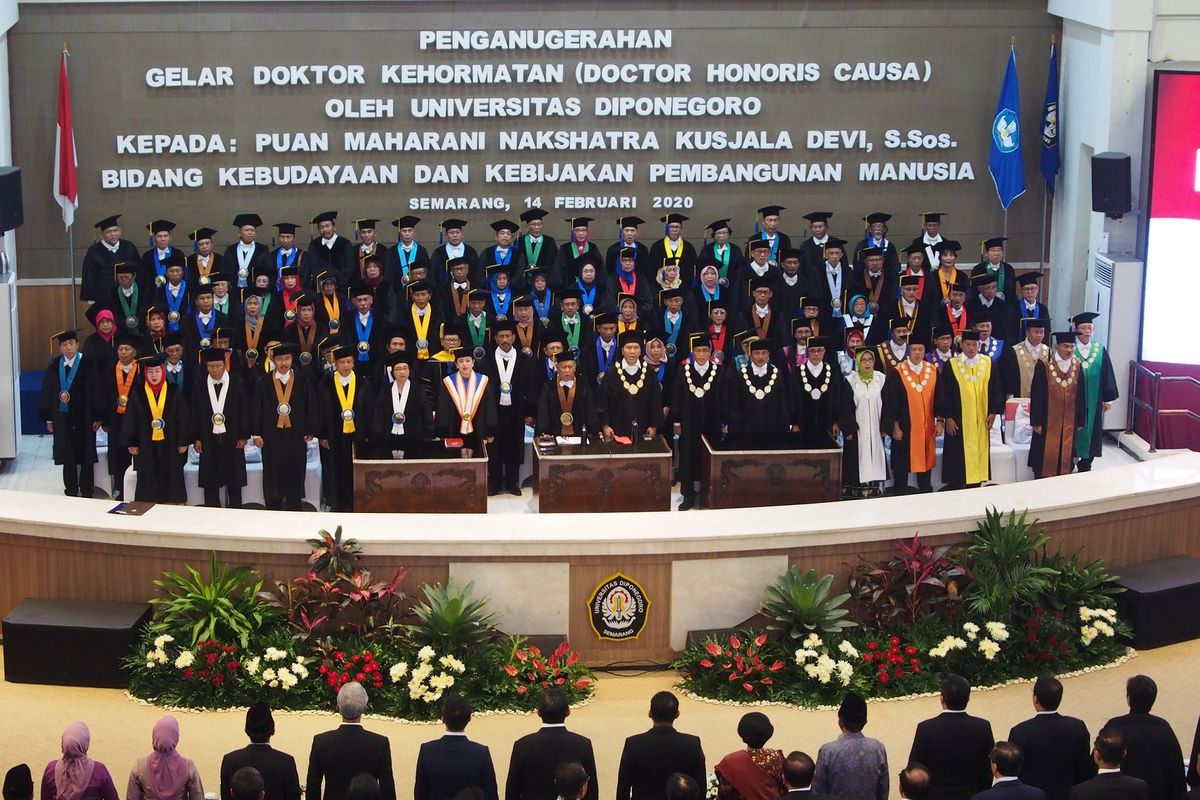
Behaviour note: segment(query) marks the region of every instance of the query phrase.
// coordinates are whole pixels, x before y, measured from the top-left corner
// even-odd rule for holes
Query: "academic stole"
[[[298,291],[290,294],[285,291],[281,293],[284,309],[285,327],[291,327],[298,313],[298,301],[297,297],[302,293]]]
[[[134,381],[139,371],[138,363],[134,362],[127,374],[119,363],[114,366],[117,391],[117,405],[116,414],[125,415]]]
[[[334,387],[341,409],[343,422],[342,429],[342,434],[351,434],[355,432],[356,428],[353,418],[353,410],[357,381],[355,372],[350,372],[350,382],[343,386],[340,375],[335,375],[333,379]],[[347,420],[345,411],[351,411],[351,416]]]
[[[531,246],[531,236],[524,236],[524,247],[527,258],[527,261],[530,266],[536,266],[544,241],[544,237],[539,237],[535,245]]]
[[[518,323],[516,326],[516,332],[518,340],[522,348],[532,351],[533,338],[535,329],[533,324],[522,324]]]
[[[710,323],[709,330],[712,342],[712,351],[715,354],[720,352],[722,360],[724,357],[725,345],[728,329],[728,325],[722,325],[720,332],[714,331],[715,325]],[[716,359],[714,354],[714,360]]]
[[[562,412],[560,416],[561,432],[562,436],[570,436],[574,435],[573,419],[573,406],[576,391],[574,382],[570,388],[565,390],[561,382],[557,384],[557,392]],[[570,423],[562,422],[568,418],[572,419]]]
[[[408,399],[412,383],[406,380],[402,390],[398,388],[398,384],[394,381],[391,387],[391,394],[393,413],[392,417],[393,423],[391,431],[392,435],[405,435],[404,421],[396,421],[405,419],[404,412]]]
[[[751,318],[756,334],[760,339],[769,337],[773,312],[769,310],[765,317],[761,317],[751,308]]]
[[[488,381],[488,376],[472,372],[469,384],[465,384],[460,374],[456,373],[443,379],[444,383],[461,419],[460,428],[460,434],[465,435],[473,433],[475,429],[473,423],[478,408],[483,398]]]
[[[138,284],[136,282],[132,285],[130,297],[126,297],[124,291],[118,288],[117,292],[117,296],[126,320],[126,328],[130,328],[128,321],[130,319],[136,319],[137,315],[139,292]],[[133,328],[137,327],[136,323]]]
[[[663,241],[664,245],[664,250],[667,258],[674,259],[678,259],[682,257],[684,240],[681,236],[680,240],[675,245],[673,250],[669,237],[664,237]]]
[[[946,306],[946,313],[950,326],[955,337],[959,337],[967,329],[968,316],[965,307],[961,309],[961,313],[956,321],[950,307]]]
[[[451,284],[451,297],[455,312],[455,317],[460,317],[467,313],[469,303],[468,298],[471,288],[468,283],[467,288],[461,290]]]
[[[868,303],[875,308],[879,308],[879,298],[885,283],[885,278],[883,272],[877,277],[872,277],[869,272],[863,271],[864,282],[868,284]]]
[[[714,245],[714,257],[718,262],[719,266],[718,269],[719,279],[728,279],[728,275],[731,256],[731,245],[725,244],[723,254],[720,247]],[[680,245],[680,251],[682,248],[682,239]]]
[[[309,325],[306,329],[303,325],[297,324],[295,328],[299,346],[302,353],[306,352],[315,355],[314,347],[317,330],[316,323]],[[308,335],[304,335],[307,329]]]
[[[207,389],[212,415],[212,434],[217,435],[224,435],[227,431],[224,421],[224,407],[229,394],[229,387],[228,374],[226,374],[223,381],[216,381],[209,375],[206,380]],[[216,385],[221,385],[224,389],[218,394],[216,390]]]
[[[274,389],[277,402],[277,420],[276,425],[277,429],[286,429],[291,428],[290,412],[286,415],[280,415],[278,412],[280,406],[286,405],[290,408],[290,400],[295,383],[297,379],[294,375],[285,385],[281,383],[278,375],[272,375],[272,382]]]
[[[66,358],[60,357],[58,368],[58,373],[60,390],[59,399],[59,413],[69,413],[70,390],[76,377],[80,371],[83,353],[76,353],[75,365],[68,376],[66,372]]]
[[[468,332],[475,348],[479,348],[483,347],[487,339],[487,331],[486,316],[482,316],[477,319],[472,319],[468,318],[467,324]]]
[[[633,279],[627,282],[624,275],[618,272],[618,279],[622,294],[636,295],[637,277],[636,271],[629,274]]]
[[[195,263],[201,279],[200,284],[207,284],[211,282],[203,280],[209,276],[215,259],[211,254],[206,258],[197,254]]]
[[[581,320],[577,319],[572,323],[567,323],[566,315],[562,315],[562,324],[569,348],[578,349],[581,335],[582,325]]]
[[[638,329],[638,324],[636,320],[632,322],[627,322],[623,320],[618,320],[618,332],[623,333],[627,331]]]
[[[419,314],[415,304],[410,310],[414,325],[414,330],[417,337],[417,343],[418,348],[417,353],[418,359],[425,360],[429,358],[428,339],[432,315],[431,311],[427,308],[424,315]],[[425,341],[425,347],[421,348],[418,343]]]
[[[938,269],[937,276],[941,290],[943,300],[949,301],[951,287],[955,284],[957,276],[957,269],[951,273],[951,278],[948,280],[944,278],[942,270]]]
[[[248,358],[249,361],[257,361],[258,348],[258,344],[265,326],[261,319],[258,325],[252,327],[249,321],[244,322],[246,345],[248,350],[254,350],[256,355],[253,359]]]
[[[341,313],[339,296],[335,292],[332,298],[332,304],[329,296],[322,294],[322,298],[327,317],[331,324],[330,329],[330,333],[337,333],[340,328],[340,319]]]
[[[151,417],[152,441],[164,441],[165,437],[164,431],[165,425],[163,418],[167,394],[167,385],[164,380],[160,385],[156,399],[154,390],[148,383],[144,385],[145,392]]]

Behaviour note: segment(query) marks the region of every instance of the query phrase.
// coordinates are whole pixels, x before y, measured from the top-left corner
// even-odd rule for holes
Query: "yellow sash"
[[[341,409],[343,422],[342,434],[351,434],[355,432],[355,424],[353,420],[353,409],[356,386],[356,374],[351,372],[348,386],[343,386],[340,374],[335,374],[333,379],[335,391],[337,395]],[[351,412],[350,417],[345,416],[347,411]]]
[[[151,416],[152,441],[162,441],[166,438],[164,432],[165,424],[163,417],[167,393],[167,387],[165,379],[162,384],[156,401],[153,389],[149,384],[145,384],[144,388]]]
[[[410,312],[413,318],[414,328],[418,341],[422,340],[426,342],[426,348],[417,348],[417,356],[419,360],[425,360],[429,358],[428,339],[430,326],[432,318],[432,311],[427,307],[424,317],[417,313],[417,307],[413,305]]]

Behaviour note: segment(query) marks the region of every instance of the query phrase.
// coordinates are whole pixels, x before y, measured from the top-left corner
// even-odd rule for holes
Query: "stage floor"
[[[61,472],[61,467],[54,465],[52,454],[52,438],[48,435],[24,435],[18,437],[18,455],[16,459],[0,463],[0,490],[27,491],[61,496],[63,490]],[[520,498],[505,494],[488,498],[488,513],[536,513],[536,505],[531,488],[525,488]],[[1094,462],[1095,470],[1136,463],[1136,459],[1114,444],[1105,443],[1103,457]],[[681,498],[678,486],[672,486],[672,508],[676,508]],[[97,475],[97,485],[107,485],[107,477]],[[532,464],[527,457],[522,473],[528,474]]]
[[[122,795],[135,758],[150,751],[150,728],[163,711],[128,699],[122,691],[23,685],[0,682],[0,749],[7,767],[25,760],[39,778],[46,761],[57,757],[61,732],[70,723],[81,718],[92,730],[91,756],[107,764]],[[1119,666],[1067,679],[1062,712],[1083,718],[1093,735],[1108,718],[1125,713],[1124,681],[1134,674],[1148,674],[1158,682],[1159,694],[1154,711],[1168,719],[1187,754],[1200,708],[1193,691],[1193,666],[1200,657],[1200,640],[1146,652]],[[624,738],[647,728],[648,699],[655,691],[673,688],[675,672],[656,672],[626,676],[601,673],[596,696],[589,706],[574,711],[567,725],[592,739],[596,750],[601,797],[611,797]],[[175,713],[183,730],[179,750],[196,761],[206,791],[217,792],[221,755],[245,744],[243,711]],[[866,733],[885,741],[893,777],[906,762],[916,723],[940,710],[936,697],[908,701],[871,703]],[[742,746],[735,733],[739,717],[753,708],[703,703],[682,698],[678,729],[701,736],[709,771],[721,756]],[[815,757],[821,744],[837,735],[836,713],[763,707],[777,731],[770,744],[787,752],[798,748]],[[418,743],[440,736],[440,726],[370,719],[366,726],[390,737],[399,797],[411,797]],[[1032,715],[1030,682],[973,694],[969,711],[990,720],[997,739],[1003,739],[1014,724]],[[531,715],[500,715],[476,718],[467,730],[470,737],[491,747],[499,783],[503,787],[513,740],[537,728],[537,718]],[[335,714],[278,714],[273,745],[295,755],[303,783],[312,736],[337,724]]]

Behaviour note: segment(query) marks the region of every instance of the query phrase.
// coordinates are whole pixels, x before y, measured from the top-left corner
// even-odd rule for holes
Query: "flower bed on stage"
[[[410,599],[401,589],[408,571],[400,570],[387,581],[376,581],[356,564],[362,554],[354,539],[342,540],[340,529],[311,540],[310,573],[264,589],[262,580],[251,568],[222,565],[213,553],[208,578],[189,566],[186,574],[167,573],[157,584],[162,593],[152,601],[156,614],[129,658],[130,695],[159,705],[190,708],[241,707],[262,699],[274,708],[332,710],[337,690],[348,681],[361,682],[370,695],[369,712],[415,720],[435,720],[441,711],[441,698],[450,691],[468,699],[477,711],[532,710],[542,688],[559,688],[575,704],[591,696],[596,678],[564,640],[552,653],[544,653],[523,639],[499,634],[483,599],[473,597],[472,586],[422,586],[420,600]]]
[[[1130,633],[1117,617],[1113,597],[1119,590],[1100,562],[1081,562],[1077,554],[1050,553],[1048,538],[1023,515],[1001,515],[992,510],[964,546],[932,548],[918,540],[896,542],[896,558],[884,563],[861,562],[852,572],[848,593],[832,595],[833,575],[803,574],[796,566],[769,586],[760,613],[767,621],[763,628],[738,631],[693,644],[675,661],[684,691],[701,699],[746,703],[773,702],[812,707],[837,705],[848,690],[870,698],[894,698],[938,692],[943,679],[952,672],[966,676],[974,686],[994,686],[1047,673],[1068,674],[1123,660],[1128,652],[1116,637]]]

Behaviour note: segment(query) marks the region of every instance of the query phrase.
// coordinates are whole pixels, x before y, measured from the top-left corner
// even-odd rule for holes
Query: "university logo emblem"
[[[599,639],[618,641],[637,639],[644,628],[647,620],[650,602],[641,586],[635,581],[619,573],[606,578],[594,591],[589,601],[589,621]]]
[[[1044,148],[1051,148],[1056,146],[1058,137],[1057,122],[1057,103],[1052,102],[1047,104],[1044,112],[1042,137]]]
[[[992,133],[995,144],[1002,153],[1009,153],[1015,151],[1019,145],[1019,126],[1017,116],[1012,109],[1004,108],[996,115],[993,126]]]

